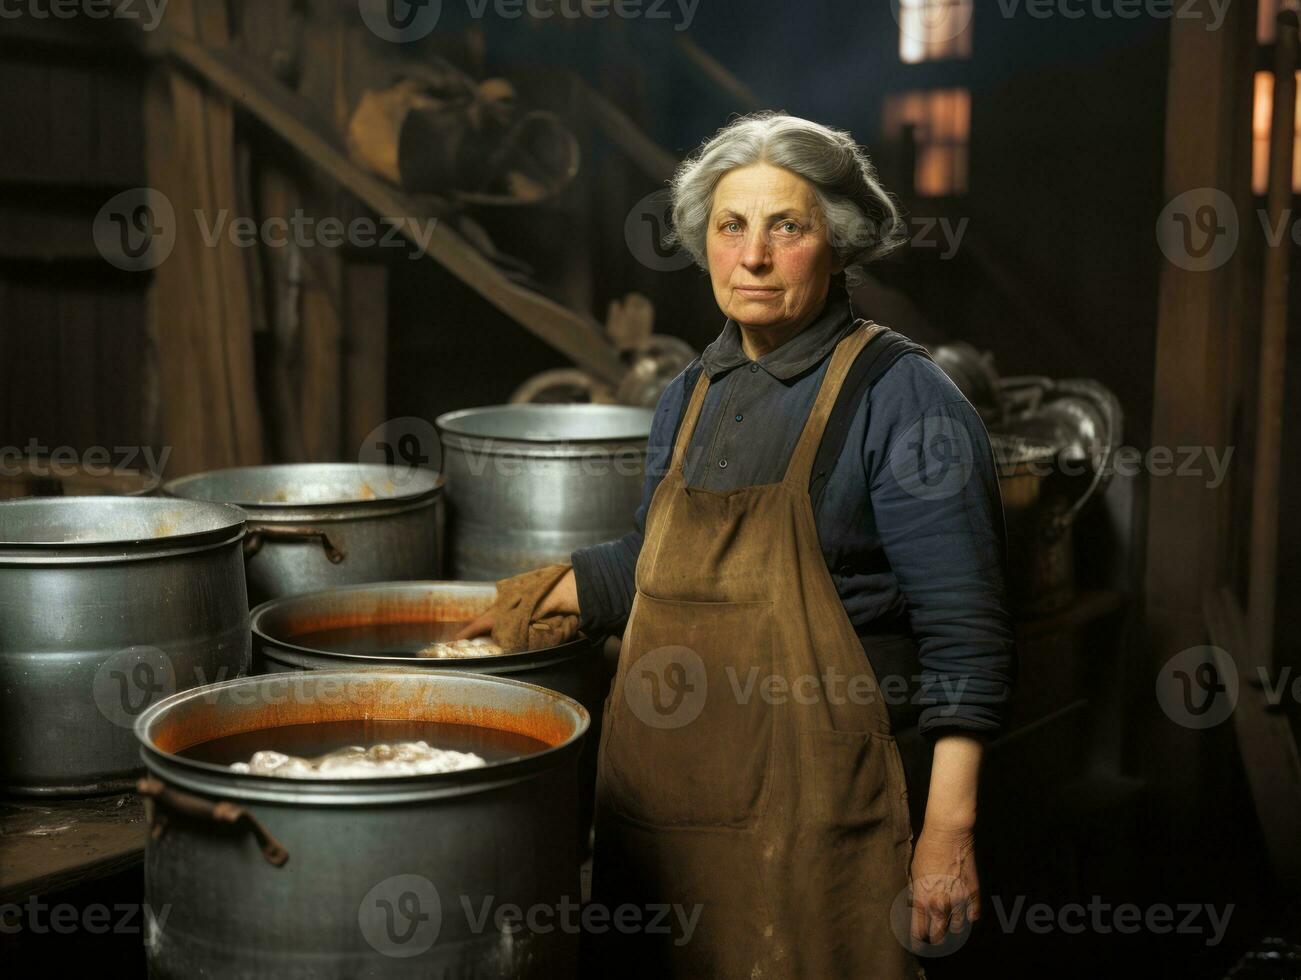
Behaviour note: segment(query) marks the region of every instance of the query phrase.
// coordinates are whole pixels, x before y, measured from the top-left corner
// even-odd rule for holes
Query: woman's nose
[[[741,262],[749,271],[766,267],[770,261],[769,243],[766,234],[756,231],[748,237]]]

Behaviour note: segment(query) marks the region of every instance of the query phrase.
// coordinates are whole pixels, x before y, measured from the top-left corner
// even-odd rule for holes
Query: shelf
[[[1113,590],[1090,590],[1079,593],[1068,607],[1050,616],[1038,619],[1020,621],[1015,624],[1016,637],[1019,642],[1025,642],[1090,625],[1121,610],[1127,598],[1124,592]]]
[[[87,799],[61,800],[0,800],[0,903],[20,901],[31,895],[48,894],[122,870],[142,860],[146,834],[142,801],[133,793]]]

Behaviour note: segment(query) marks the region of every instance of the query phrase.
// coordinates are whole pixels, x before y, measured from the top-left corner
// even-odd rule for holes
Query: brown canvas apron
[[[611,928],[598,939],[598,975],[721,978],[836,978],[892,980],[924,975],[890,929],[890,905],[907,885],[912,838],[903,768],[882,697],[824,560],[808,492],[811,466],[837,394],[856,355],[883,327],[865,323],[839,342],[783,480],[721,493],[685,486],[682,467],[710,380],[702,373],[684,414],[668,471],[652,497],[636,574],[637,589],[606,711],[599,761],[592,901],[606,910]],[[688,942],[678,917],[698,906],[700,917]]]

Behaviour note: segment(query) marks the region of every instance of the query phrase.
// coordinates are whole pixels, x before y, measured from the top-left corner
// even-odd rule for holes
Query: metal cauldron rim
[[[648,439],[654,414],[653,409],[635,406],[576,404],[500,404],[468,408],[449,412],[437,417],[435,423],[439,433],[445,440],[450,437],[452,446],[462,443],[476,445],[484,443],[503,444],[517,443],[534,446],[624,444]],[[530,412],[534,414],[579,417],[586,415],[623,416],[628,422],[628,428],[623,431],[585,435],[554,436],[550,435],[531,435],[527,432],[493,436],[465,425],[468,420],[511,415],[522,415]]]
[[[247,518],[244,511],[228,504],[193,500],[138,496],[98,495],[77,497],[33,497],[0,501],[0,516],[9,516],[25,510],[31,511],[94,508],[106,511],[114,507],[143,512],[155,511],[159,520],[180,508],[196,518],[203,517],[206,525],[175,533],[131,534],[95,536],[81,540],[62,538],[16,540],[0,535],[0,564],[67,564],[84,562],[129,561],[200,550],[227,544],[244,536]]]
[[[515,653],[453,658],[383,657],[362,654],[340,653],[301,645],[276,636],[266,630],[262,624],[268,617],[289,607],[331,596],[372,592],[419,592],[432,587],[463,587],[468,591],[495,588],[495,583],[483,581],[451,581],[425,580],[357,584],[274,598],[255,607],[250,614],[250,630],[257,642],[290,652],[366,669],[401,668],[423,671],[446,671],[481,673],[473,668],[500,668],[501,672],[510,673],[519,668],[540,666],[568,659],[593,647],[593,640],[584,633],[560,645]]]
[[[301,805],[363,805],[405,803],[491,790],[561,763],[577,752],[590,727],[591,715],[579,702],[555,691],[514,679],[464,672],[440,674],[396,668],[365,670],[344,669],[247,676],[179,692],[153,704],[138,716],[133,727],[145,768],[170,784],[201,793],[236,799]],[[304,780],[265,775],[232,773],[228,767],[187,758],[155,747],[149,734],[151,726],[168,710],[187,701],[214,697],[231,688],[280,683],[314,684],[347,677],[362,682],[383,677],[401,677],[415,682],[504,686],[530,691],[569,710],[574,716],[574,729],[563,742],[532,754],[476,768],[443,773],[324,780]]]
[[[279,472],[286,475],[316,471],[321,473],[353,471],[359,474],[370,472],[376,475],[398,473],[405,479],[415,481],[417,486],[367,498],[340,495],[335,498],[320,500],[223,500],[219,502],[238,507],[249,515],[249,519],[261,522],[304,519],[300,515],[312,520],[355,520],[378,514],[388,515],[425,506],[442,494],[447,480],[443,473],[420,467],[404,467],[379,464],[339,462],[317,462],[234,467],[205,471],[170,480],[162,486],[163,495],[171,498],[195,500],[213,500],[211,496],[190,496],[207,480],[243,473],[273,474]]]

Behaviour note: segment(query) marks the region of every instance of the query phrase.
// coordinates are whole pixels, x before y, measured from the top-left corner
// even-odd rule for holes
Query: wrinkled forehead
[[[747,217],[778,217],[784,214],[811,214],[817,206],[817,199],[811,184],[805,179],[786,169],[769,165],[753,165],[731,170],[720,179],[715,189],[711,211],[715,215],[729,213]]]

